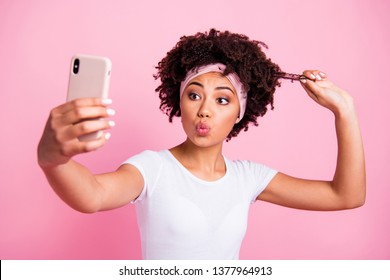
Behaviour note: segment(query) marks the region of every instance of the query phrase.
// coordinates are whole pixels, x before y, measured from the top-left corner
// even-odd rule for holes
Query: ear
[[[240,122],[240,117],[238,116],[235,123],[236,124]]]

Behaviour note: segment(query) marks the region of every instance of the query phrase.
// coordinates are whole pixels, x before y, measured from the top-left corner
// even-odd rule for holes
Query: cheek
[[[221,111],[221,118],[226,125],[228,125],[228,124],[233,126],[236,122],[239,115],[239,109],[235,108],[234,109],[230,108],[230,110],[226,111],[228,110]]]
[[[188,119],[189,117],[189,112],[187,108],[180,106],[180,110],[181,120],[182,122]]]
[[[237,118],[237,116],[233,114],[229,113],[231,114],[226,114],[220,115],[220,119],[219,117],[217,121],[215,118],[214,123],[215,125],[220,128],[220,132],[223,134],[228,134],[232,130],[234,125],[235,125]]]
[[[227,120],[222,123],[222,125],[224,128],[225,132],[229,133],[233,128],[234,125],[236,121],[236,118],[231,118]]]
[[[191,127],[192,120],[192,116],[190,112],[188,110],[184,109],[184,111],[181,107],[181,115],[180,120],[183,128],[186,132],[190,126]]]

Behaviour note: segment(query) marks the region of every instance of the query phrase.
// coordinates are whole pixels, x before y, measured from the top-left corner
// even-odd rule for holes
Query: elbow
[[[98,210],[92,209],[82,208],[84,209],[74,209],[77,211],[84,214],[93,214],[98,212]]]
[[[357,201],[355,209],[356,208],[361,207],[365,204],[366,200],[366,196],[365,194],[360,198],[361,199]]]
[[[353,184],[347,184],[340,186],[342,187],[333,185],[334,189],[336,193],[336,201],[335,208],[338,210],[344,210],[353,209],[361,207],[365,204],[366,200],[366,183],[364,179],[363,181],[357,182]]]
[[[82,195],[75,197],[77,196],[71,197],[60,197],[66,204],[74,210],[81,213],[88,214],[92,214],[101,211],[101,201],[99,195],[95,195],[91,194],[93,195],[89,195],[89,197],[84,197],[83,199]]]
[[[99,212],[99,208],[97,206],[90,203],[91,204],[74,204],[68,203],[69,206],[74,210],[81,213],[87,214],[91,214]]]
[[[361,207],[365,204],[365,197],[363,198],[357,199],[346,204],[344,209],[348,210],[349,209],[353,209]]]
[[[356,199],[355,204],[356,207],[353,208],[356,208],[361,207],[365,204],[366,200],[366,185],[365,180],[361,187],[361,191]]]
[[[93,203],[89,204],[82,205],[76,209],[77,211],[86,214],[92,214],[96,213],[100,211],[100,207],[96,204],[91,204]]]
[[[366,194],[364,191],[364,193],[359,200],[358,200],[356,205],[357,205],[355,208],[361,207],[365,204],[366,200]]]
[[[343,205],[343,209],[347,210],[349,209],[353,209],[361,207],[365,204],[366,200],[366,195],[365,191],[363,192],[351,197],[345,201],[344,201]]]

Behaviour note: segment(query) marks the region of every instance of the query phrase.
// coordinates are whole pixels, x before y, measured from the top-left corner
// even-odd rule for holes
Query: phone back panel
[[[75,55],[72,59],[69,79],[67,101],[79,98],[90,97],[108,98],[108,94],[111,71],[111,62],[108,58],[85,55]],[[77,74],[74,70],[76,58],[78,59]]]

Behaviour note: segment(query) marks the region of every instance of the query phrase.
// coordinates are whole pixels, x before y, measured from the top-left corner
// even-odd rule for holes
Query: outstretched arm
[[[83,135],[112,127],[112,123],[106,119],[111,115],[104,100],[96,98],[86,98],[72,101],[54,108],[51,112],[38,147],[38,163],[45,174],[49,183],[53,189],[63,201],[76,210],[88,213],[120,207],[134,199],[141,193],[143,186],[143,177],[134,166],[124,165],[114,172],[97,175],[92,174],[87,168],[73,160],[72,157],[78,154],[94,151],[102,147],[106,142],[108,138],[106,133],[98,139],[85,142],[79,141],[78,137]]]
[[[365,163],[363,146],[361,136],[358,120],[352,97],[346,92],[338,87],[328,80],[325,74],[316,70],[308,71],[303,74],[310,79],[301,80],[302,86],[311,98],[319,104],[327,108],[332,111],[335,117],[335,125],[337,138],[338,148],[337,164],[333,179],[329,181],[306,180],[292,177],[282,173],[278,173],[263,192],[259,195],[258,199],[293,208],[313,210],[337,210],[355,208],[363,205],[365,201],[366,185]]]

